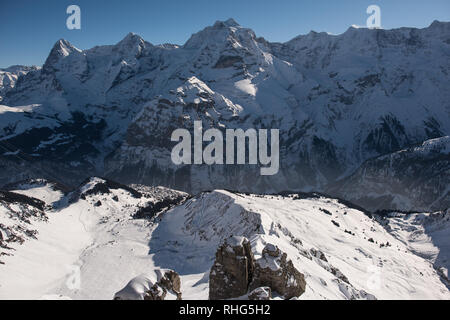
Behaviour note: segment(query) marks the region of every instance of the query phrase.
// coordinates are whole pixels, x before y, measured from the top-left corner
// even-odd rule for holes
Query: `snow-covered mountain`
[[[256,259],[261,256],[263,248],[269,243],[286,253],[295,268],[305,276],[306,288],[300,299],[449,299],[448,280],[448,247],[447,242],[449,227],[448,212],[405,215],[398,213],[373,217],[338,200],[312,194],[257,195],[217,191],[204,193],[192,198],[182,193],[163,188],[152,188],[141,186],[125,186],[101,178],[90,178],[75,190],[64,195],[50,208],[45,208],[45,219],[36,218],[20,221],[36,231],[21,244],[8,240],[11,233],[3,226],[17,224],[19,211],[27,213],[23,199],[5,200],[0,198],[2,209],[1,239],[10,247],[0,259],[4,264],[0,265],[0,298],[41,299],[69,298],[74,299],[112,299],[132,278],[169,268],[180,274],[182,299],[208,299],[209,276],[217,248],[230,237],[245,236],[250,240],[252,251]],[[151,215],[136,215],[143,208],[153,208]],[[36,187],[36,195],[47,195],[41,185]],[[34,189],[27,186],[27,194],[32,195]]]
[[[425,211],[429,209],[436,210],[450,207],[450,136],[424,141],[422,144],[368,160],[352,175],[343,179],[330,187],[328,192],[349,200],[370,210],[374,211],[388,208],[402,210]]]
[[[0,102],[8,91],[15,87],[17,81],[19,77],[26,74],[31,71],[35,71],[41,68],[34,66],[30,67],[26,66],[22,66],[16,65],[18,66],[12,66],[8,68],[4,69],[0,69]]]
[[[339,36],[313,32],[282,44],[269,42],[230,19],[218,22],[193,35],[184,45],[154,45],[131,33],[116,45],[96,47],[81,51],[64,39],[56,43],[43,67],[20,76],[14,87],[5,93],[0,108],[0,169],[0,183],[35,177],[44,177],[67,184],[76,185],[89,176],[97,175],[111,177],[123,183],[162,185],[192,192],[222,188],[254,192],[276,192],[284,190],[323,191],[357,171],[367,160],[402,150],[429,140],[450,135],[450,94],[448,89],[450,66],[450,23],[435,21],[426,29],[404,28],[389,30],[349,29]],[[280,128],[280,174],[270,177],[262,177],[254,166],[174,166],[170,159],[172,131],[177,128],[192,128],[194,120],[202,120],[204,128]],[[415,207],[444,209],[446,193],[440,187],[430,192],[429,180],[417,179],[413,192],[394,194],[394,198],[407,197],[401,201],[384,203],[411,210]],[[389,179],[380,180],[386,190],[397,193]],[[418,161],[414,165],[419,173],[428,164]],[[401,180],[407,177],[398,171],[392,174]],[[344,197],[358,198],[350,192],[342,192]],[[448,170],[439,172],[448,182]],[[448,158],[444,154],[442,166],[448,166]]]

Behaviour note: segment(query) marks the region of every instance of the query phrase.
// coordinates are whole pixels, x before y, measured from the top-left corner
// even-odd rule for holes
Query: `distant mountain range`
[[[161,185],[194,193],[206,190],[227,189],[256,193],[271,193],[285,190],[302,191],[319,191],[353,201],[367,209],[440,210],[449,207],[450,163],[450,23],[435,21],[426,29],[404,28],[389,30],[349,29],[341,35],[311,32],[284,43],[270,43],[231,19],[218,22],[193,35],[184,45],[153,45],[132,32],[116,45],[95,47],[88,50],[80,50],[66,40],[58,40],[42,68],[14,66],[0,72],[0,185],[30,178],[47,178],[74,187],[90,176],[109,177],[124,184]],[[219,165],[176,166],[170,161],[172,131],[178,128],[192,129],[194,120],[202,120],[204,128],[280,128],[280,174],[273,176],[260,176],[257,166]]]

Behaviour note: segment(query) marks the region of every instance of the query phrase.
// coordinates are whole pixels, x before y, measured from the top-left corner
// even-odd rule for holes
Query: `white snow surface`
[[[36,198],[43,201],[48,205],[52,205],[52,204],[56,203],[62,199],[64,195],[62,191],[55,188],[52,184],[48,183],[42,183],[41,185],[32,183],[25,183],[18,185],[18,189],[11,190],[11,192],[22,194],[27,196]]]
[[[333,199],[323,198],[297,199],[293,196],[266,196],[235,194],[225,191],[216,191],[202,194],[166,212],[153,221],[130,217],[144,199],[136,199],[121,188],[104,195],[91,195],[70,204],[61,199],[60,206],[47,213],[49,222],[32,222],[39,233],[36,240],[27,240],[22,246],[16,245],[14,255],[2,257],[5,264],[0,266],[0,299],[113,299],[114,295],[139,275],[152,275],[156,269],[173,269],[181,275],[183,299],[208,299],[209,271],[213,263],[218,246],[231,236],[244,236],[250,239],[256,259],[260,258],[262,250],[267,243],[277,245],[306,277],[307,289],[300,299],[361,299],[375,297],[379,299],[450,299],[450,293],[433,266],[435,260],[418,253],[418,249],[405,240],[407,229],[401,235],[389,233],[386,228],[360,211],[349,208]],[[437,233],[440,240],[432,246],[433,254],[448,255],[448,225]],[[322,251],[328,261],[320,260],[317,254],[311,254],[311,249]],[[425,246],[436,240],[432,236],[422,239]],[[100,199],[102,206],[94,206]],[[379,245],[390,243],[385,248]],[[120,201],[112,200],[115,195]],[[331,220],[339,223],[338,228]],[[320,209],[328,210],[330,215]]]
[[[450,245],[448,231],[450,224],[450,209],[445,212],[427,213],[414,213],[406,214],[390,213],[388,221],[388,228],[393,235],[407,246],[409,250],[430,261],[443,277],[449,287],[450,285],[449,279],[450,259]]]

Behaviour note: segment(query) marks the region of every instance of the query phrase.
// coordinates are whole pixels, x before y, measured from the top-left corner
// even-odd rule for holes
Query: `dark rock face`
[[[182,297],[181,290],[181,280],[179,276],[175,271],[169,270],[168,270],[160,280],[160,282],[161,286],[177,294],[178,300],[181,300],[181,295]]]
[[[179,275],[175,272],[171,270],[167,270],[159,280],[156,284],[154,284],[146,294],[143,300],[165,300],[168,292],[176,295],[178,300],[182,300],[181,287],[181,281]]]
[[[210,277],[209,300],[217,300],[235,298],[245,295],[248,290],[248,286],[251,280],[254,269],[254,258],[251,250],[250,243],[246,238],[240,237],[232,237],[225,242],[218,250],[216,254],[216,260],[210,272]]]
[[[450,199],[447,187],[450,183],[450,152],[449,154],[450,136],[429,140],[421,144],[405,149],[401,151],[383,155],[366,161],[361,167],[350,176],[339,181],[328,188],[325,192],[348,200],[373,212],[384,209],[391,210],[414,211],[437,211],[444,210],[450,206]]]
[[[322,251],[312,248],[311,247],[310,252],[312,256],[317,258],[325,262],[328,262],[328,260],[327,260],[325,255]]]
[[[121,184],[111,180],[106,179],[102,178],[103,182],[99,182],[95,184],[95,186],[87,191],[86,191],[80,195],[80,197],[92,195],[109,194],[113,190],[122,189],[129,192],[133,197],[138,199],[142,197],[142,194],[138,191],[126,185]],[[84,185],[90,182],[91,178],[87,178],[81,185]]]
[[[158,202],[148,204],[147,206],[140,209],[135,213],[134,218],[139,219],[145,218],[149,219],[155,217],[159,213],[163,211],[171,208],[182,203],[182,202],[186,200],[187,196],[183,195],[177,195],[171,198],[164,199]]]
[[[271,244],[267,244],[263,251],[261,258],[256,261],[251,250],[250,243],[246,238],[240,237],[232,237],[225,242],[218,250],[216,254],[216,260],[211,270],[209,296],[210,300],[228,299],[242,297],[248,294],[248,299],[253,300],[269,300],[272,295],[272,291],[275,291],[286,299],[290,299],[294,297],[298,297],[305,292],[306,283],[304,279],[304,275],[297,270],[293,265],[292,261],[287,259],[287,255],[277,247]]]
[[[0,191],[0,201],[11,204],[18,203],[31,206],[41,211],[42,211],[46,208],[45,204],[46,203],[41,200],[24,195],[16,193],[5,191]]]
[[[268,286],[286,299],[290,299],[294,297],[298,297],[305,292],[306,284],[303,274],[298,271],[293,265],[292,261],[288,259],[286,253],[281,252],[279,248],[271,244],[267,244],[263,251],[261,258],[256,261],[255,266],[255,270],[252,283],[250,285],[250,290],[263,286]]]
[[[234,64],[239,63],[243,63],[243,58],[239,56],[221,56],[214,67],[215,68],[219,69],[232,67]]]
[[[160,301],[165,300],[167,293],[163,288],[158,285],[154,285],[146,294],[146,296],[144,297],[144,301],[145,300],[151,301],[149,300]]]

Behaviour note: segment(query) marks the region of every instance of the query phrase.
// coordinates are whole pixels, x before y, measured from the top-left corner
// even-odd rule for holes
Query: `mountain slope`
[[[14,246],[18,244],[23,244],[26,240],[35,239],[38,233],[34,226],[35,223],[46,222],[48,217],[45,211],[47,209],[45,203],[41,200],[24,195],[5,191],[0,191],[0,264],[4,264],[4,257],[10,256],[14,250]]]
[[[331,186],[328,192],[342,197],[373,211],[387,208],[392,209],[412,211],[440,210],[450,207],[450,137],[445,137],[429,140],[419,145],[368,160],[354,173]]]
[[[448,231],[450,223],[450,213],[448,209],[446,212],[424,213],[416,213],[406,214],[392,212],[387,215],[387,230],[398,239],[407,245],[410,251],[430,261],[441,277],[442,282],[450,288],[449,274],[450,264],[448,236]]]
[[[318,196],[301,194],[265,196],[217,191],[202,194],[168,210],[161,210],[151,218],[143,219],[135,215],[137,208],[150,198],[136,198],[131,190],[116,188],[116,184],[100,179],[91,179],[83,185],[57,209],[47,212],[48,222],[36,225],[39,231],[38,240],[30,240],[17,247],[14,255],[4,258],[5,265],[0,266],[0,298],[39,298],[110,299],[134,277],[161,268],[172,268],[181,275],[183,299],[208,299],[209,274],[218,245],[231,236],[245,236],[251,239],[253,253],[258,257],[266,243],[272,243],[288,254],[297,269],[304,274],[307,286],[302,299],[364,299],[374,297],[378,299],[448,299],[450,294],[434,268],[432,260],[421,255],[400,237],[392,235],[385,226],[362,212],[348,207],[336,200]],[[160,187],[154,190],[155,197],[166,198],[171,194],[186,200],[186,196]],[[448,227],[442,227],[441,234],[448,234]],[[444,245],[436,250],[448,250]]]
[[[84,256],[93,251],[95,255],[108,250],[116,241],[132,252],[139,249],[134,241],[123,239],[116,233],[115,228],[125,232],[128,226],[132,235],[135,229],[138,237],[145,233],[149,224],[148,220],[133,220],[133,215],[142,212],[150,215],[152,208],[155,215],[186,199],[186,194],[162,188],[139,186],[132,188],[107,180],[98,178],[91,178],[76,189],[69,193],[43,212],[25,205],[21,199],[12,198],[9,202],[0,197],[1,210],[0,215],[1,222],[0,229],[3,238],[5,233],[13,239],[2,238],[2,252],[6,255],[0,259],[4,264],[0,276],[0,299],[32,299],[45,298],[47,293],[56,294],[59,285],[68,286],[73,289],[77,282],[76,273],[80,266],[86,267],[89,262],[85,262]],[[83,285],[90,283],[92,290],[87,297],[100,297],[94,292],[102,290],[104,284],[98,284],[98,272],[106,268],[97,268],[108,261],[100,258],[96,271],[96,278],[89,279],[87,274],[83,273]],[[28,188],[26,193],[47,196],[39,185],[34,188]],[[29,237],[22,236],[17,242],[10,235],[10,229],[20,231]],[[115,269],[109,269],[108,276],[120,281],[120,274],[113,274]],[[116,240],[112,242],[103,238],[111,236]],[[3,248],[3,240],[6,240],[8,247]],[[114,285],[114,280],[102,278]],[[118,257],[111,253],[110,259]],[[22,195],[17,195],[27,199],[33,199]],[[124,260],[124,265],[128,265],[128,261]],[[44,204],[41,200],[33,201]]]
[[[394,238],[376,221],[357,210],[349,208],[332,199],[322,198],[303,198],[296,196],[263,196],[234,194],[222,191],[201,195],[168,213],[154,232],[149,246],[157,248],[149,252],[155,254],[154,259],[157,266],[174,268],[182,275],[206,272],[206,276],[214,258],[216,246],[231,235],[243,235],[251,239],[254,253],[258,256],[266,243],[272,243],[288,254],[297,269],[304,274],[307,285],[306,294],[300,298],[337,299],[361,298],[366,293],[372,294],[379,299],[429,298],[435,294],[442,297],[448,296],[448,292],[430,263],[412,254],[403,243]]]
[[[325,190],[336,181],[348,176],[369,159],[398,151],[434,138],[450,135],[449,77],[450,67],[450,23],[436,21],[424,29],[404,28],[389,30],[350,29],[338,36],[312,32],[282,44],[267,42],[231,19],[214,24],[193,35],[183,46],[150,44],[137,35],[130,33],[116,45],[80,50],[63,39],[56,43],[42,69],[28,72],[4,95],[2,103],[9,107],[0,107],[0,165],[12,175],[0,175],[0,182],[8,183],[14,173],[24,179],[37,176],[76,185],[88,176],[97,175],[119,178],[123,182],[166,186],[193,192],[223,188],[255,192],[275,192],[285,190]],[[261,177],[254,166],[174,166],[170,159],[170,133],[177,128],[191,129],[195,120],[202,120],[204,128],[280,128],[280,174],[270,177]],[[418,185],[419,193],[426,193],[427,186]],[[430,200],[419,204],[425,208]]]
[[[35,66],[31,67],[25,66],[12,66],[5,69],[0,69],[0,102],[8,91],[14,88],[19,77],[28,73],[29,72],[39,70],[40,68]]]

